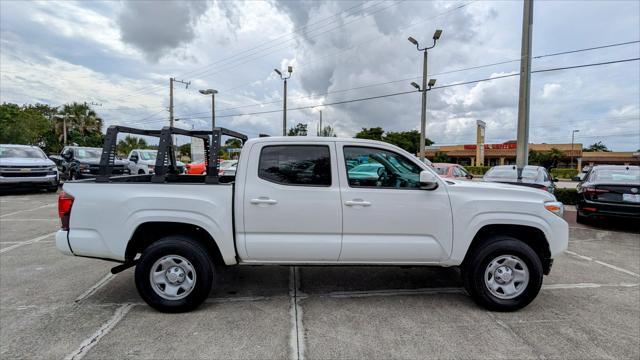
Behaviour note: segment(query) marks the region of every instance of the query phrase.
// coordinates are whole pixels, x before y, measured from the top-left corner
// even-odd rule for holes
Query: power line
[[[407,78],[378,83],[374,83],[356,87],[331,91],[323,93],[297,97],[292,99],[293,101],[301,99],[312,98],[338,93],[385,85],[418,79],[419,75],[415,75]],[[640,42],[640,40],[626,42],[587,48],[573,50],[541,55],[532,57],[536,59],[573,53],[595,50],[599,49],[626,45]],[[515,59],[458,69],[433,74],[429,74],[429,76],[437,76],[472,70],[510,63],[519,61],[521,59]],[[225,111],[248,107],[263,106],[282,102],[282,100],[274,100],[276,101],[265,102],[254,104],[249,104],[220,109],[217,111]],[[201,113],[195,113],[191,115],[200,114]],[[203,115],[206,112],[202,112]]]

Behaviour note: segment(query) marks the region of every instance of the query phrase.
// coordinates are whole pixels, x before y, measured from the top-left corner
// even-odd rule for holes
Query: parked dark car
[[[527,166],[523,169],[522,176],[522,181],[518,181],[517,176],[517,168],[513,165],[503,165],[499,166],[495,166],[488,170],[483,177],[483,181],[507,183],[517,185],[526,186],[548,191],[553,194],[555,190],[555,183],[557,180],[552,178],[546,168],[539,166]]]
[[[61,151],[60,156],[54,156],[50,157],[57,165],[62,178],[68,180],[72,180],[88,178],[92,178],[98,175],[100,159],[102,152],[101,148],[71,146],[67,146]],[[128,161],[125,160],[115,159],[112,175],[125,175],[130,173],[128,167]]]
[[[611,165],[593,166],[584,181],[577,186],[578,195],[577,206],[577,222],[585,223],[592,219],[605,218],[626,218],[640,220],[640,166]]]

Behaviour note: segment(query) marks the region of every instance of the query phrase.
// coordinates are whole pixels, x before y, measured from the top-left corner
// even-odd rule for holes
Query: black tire
[[[54,186],[49,187],[45,190],[48,192],[57,192],[58,190],[58,185],[54,185]]]
[[[138,171],[138,175],[144,175],[145,173],[145,171],[141,169]]]
[[[140,295],[147,304],[159,311],[169,313],[187,312],[194,309],[204,302],[211,290],[214,273],[214,265],[206,248],[192,238],[181,236],[167,236],[155,242],[144,250],[135,270],[135,279],[136,287]],[[150,277],[154,264],[162,258],[176,255],[186,259],[195,273],[195,282],[190,292],[183,298],[174,300],[165,298],[155,290]]]
[[[588,225],[591,223],[591,219],[588,217],[583,215],[582,216],[578,210],[576,213],[576,222],[580,224]]]
[[[512,236],[493,236],[490,240],[474,250],[467,259],[463,267],[463,278],[465,289],[476,303],[490,310],[506,312],[518,310],[529,304],[538,294],[542,285],[543,271],[541,260],[534,250],[523,242]],[[514,256],[525,262],[529,275],[528,283],[521,292],[513,298],[507,299],[500,298],[491,292],[485,282],[485,272],[492,261],[502,255],[509,256]]]

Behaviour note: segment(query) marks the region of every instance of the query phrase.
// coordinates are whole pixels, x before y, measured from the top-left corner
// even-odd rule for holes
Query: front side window
[[[358,164],[350,168],[347,166],[347,176],[350,187],[366,187],[385,188],[408,189],[420,189],[419,176],[422,168],[402,155],[390,151],[374,148],[345,146],[344,151],[345,161],[347,165],[355,163]]]
[[[328,146],[320,145],[278,145],[276,146],[265,146],[261,151],[258,169],[258,176],[262,179],[272,182],[286,185],[331,186],[330,152]]]

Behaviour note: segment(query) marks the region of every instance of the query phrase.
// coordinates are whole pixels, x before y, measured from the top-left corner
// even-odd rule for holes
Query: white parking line
[[[28,219],[22,218],[20,219],[0,219],[0,222],[4,221],[7,222],[22,222],[41,221],[54,221],[56,222],[60,220],[57,218],[44,218]]]
[[[636,277],[640,277],[640,274],[638,274],[634,272],[614,265],[586,256],[578,254],[572,251],[566,250],[565,252],[570,255],[574,256],[587,261],[591,261],[620,272]]]
[[[57,233],[55,232],[25,241],[20,242],[2,249],[0,249],[0,254],[5,253],[19,247],[30,244],[36,243],[49,237],[53,236]]]
[[[92,335],[81,343],[78,349],[68,355],[63,359],[67,360],[77,360],[81,359],[86,355],[88,351],[98,343],[100,339],[106,335],[122,320],[135,304],[128,303],[119,307],[115,312],[111,319],[110,319],[105,323]]]
[[[461,287],[443,287],[439,288],[402,289],[377,290],[369,291],[348,291],[332,292],[324,294],[319,294],[319,296],[337,298],[359,298],[366,297],[389,296],[420,295],[445,294],[463,294],[467,292]],[[550,284],[541,286],[543,290],[585,289],[608,287],[622,287],[626,288],[631,287],[638,287],[640,284],[636,283],[602,284],[590,283],[578,283],[574,284]]]
[[[94,285],[75,299],[75,302],[80,302],[84,300],[92,295],[98,290],[104,286],[115,277],[115,275],[109,272],[108,274],[101,279]]]
[[[304,330],[302,324],[302,310],[298,303],[298,294],[300,282],[299,281],[299,276],[297,267],[294,266],[290,268],[289,279],[290,314],[291,325],[290,340],[291,359],[299,360],[304,360]]]
[[[3,218],[17,214],[21,214],[20,213],[32,211],[48,207],[53,207],[58,205],[56,204],[47,204],[35,208],[29,209],[21,210],[14,212],[6,214],[0,216],[0,218]]]

